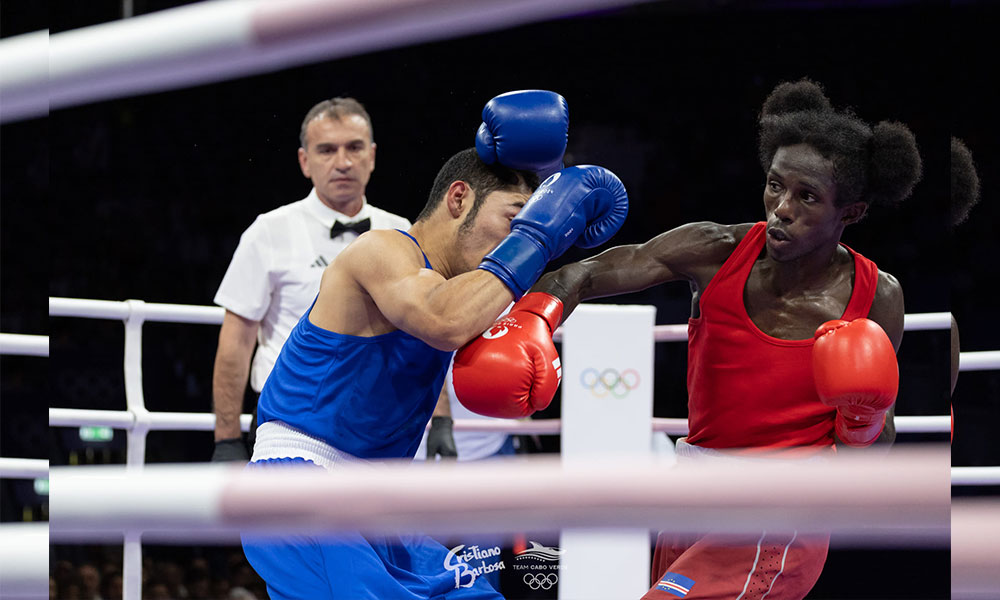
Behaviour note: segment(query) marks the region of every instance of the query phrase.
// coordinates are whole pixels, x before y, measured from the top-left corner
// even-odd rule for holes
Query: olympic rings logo
[[[535,590],[542,589],[547,590],[553,587],[558,581],[558,576],[553,573],[542,575],[544,574],[529,574],[524,575],[523,579],[524,583],[528,585],[530,589]]]
[[[619,399],[623,398],[639,385],[640,379],[638,372],[633,369],[627,369],[620,373],[616,369],[609,368],[599,371],[593,368],[587,368],[581,373],[580,382],[583,387],[587,389],[596,397],[601,398],[610,395]]]

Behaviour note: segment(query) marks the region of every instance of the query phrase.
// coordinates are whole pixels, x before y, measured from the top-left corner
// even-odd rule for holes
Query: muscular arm
[[[213,374],[213,409],[216,415],[215,436],[216,441],[241,437],[241,432],[239,418],[242,410],[244,394],[249,374],[251,357],[254,349],[259,322],[247,319],[227,310],[221,327]]]
[[[903,337],[905,308],[902,289],[897,279],[890,274],[880,271],[876,294],[868,318],[879,324],[887,334],[896,352],[898,352]],[[896,435],[894,423],[894,415],[895,405],[887,412],[885,426],[881,434],[873,444],[882,444],[887,447],[894,442]],[[837,440],[839,448],[849,448],[847,445]]]
[[[387,329],[398,328],[424,341],[436,349],[448,351],[455,350],[488,328],[513,299],[513,295],[507,286],[491,273],[478,269],[447,279],[438,273],[424,267],[423,257],[411,241],[394,232],[374,231],[363,235],[338,256],[325,275],[311,320],[317,325],[338,332],[359,335],[384,333]],[[369,308],[366,315],[354,315],[336,310],[338,305],[351,304],[360,299],[368,302]],[[383,323],[368,332],[353,331],[362,320],[370,324]],[[352,287],[357,295],[350,299],[342,289]]]
[[[589,259],[568,265],[554,272],[544,275],[532,289],[554,295],[562,300],[564,305],[563,320],[567,317],[581,301],[639,291],[658,284],[671,281],[686,280],[698,285],[706,284],[750,226],[742,225],[731,226],[702,222],[684,225],[661,234],[640,245],[617,246]]]

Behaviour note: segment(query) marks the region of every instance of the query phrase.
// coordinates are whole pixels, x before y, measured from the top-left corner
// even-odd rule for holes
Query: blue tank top
[[[413,457],[435,406],[452,353],[435,349],[419,339],[401,330],[371,337],[362,337],[336,333],[317,326],[308,320],[312,305],[293,329],[282,349],[260,395],[258,406],[258,422],[281,421],[293,428],[319,439],[344,452],[364,459]],[[426,269],[432,267],[424,254]],[[417,243],[407,232],[401,232]]]

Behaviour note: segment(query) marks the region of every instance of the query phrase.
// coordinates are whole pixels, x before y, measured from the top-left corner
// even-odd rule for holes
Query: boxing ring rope
[[[0,523],[0,594],[4,597],[35,597],[41,589],[40,582],[48,582],[49,538],[48,523],[5,523]],[[15,355],[45,357],[49,355],[48,336],[0,333],[0,355]],[[47,479],[49,475],[49,462],[44,459],[14,458],[2,457],[0,461],[0,479]]]
[[[49,110],[124,96],[202,84],[358,54],[513,27],[534,22],[637,3],[643,0],[486,0],[334,0],[215,0],[55,34],[42,31],[0,40],[0,122],[46,115]]]
[[[527,435],[558,435],[561,431],[561,419],[530,420],[498,419],[483,420],[475,419],[455,419],[454,431],[501,433]],[[130,411],[49,408],[49,426],[69,427],[82,426],[104,426],[127,430],[135,424],[135,417]],[[213,431],[216,417],[210,413],[158,412],[149,413],[149,430],[198,431]],[[896,416],[895,423],[897,433],[942,433],[950,431],[950,416]],[[677,436],[687,435],[687,418],[652,418],[652,431]],[[252,417],[249,413],[240,416],[241,430],[248,431]]]
[[[603,460],[568,466],[557,458],[539,457],[414,469],[410,461],[345,466],[330,470],[282,470],[250,471],[230,465],[151,465],[141,472],[118,466],[53,467],[50,536],[57,543],[65,533],[77,540],[132,529],[173,529],[270,534],[305,532],[322,533],[357,530],[370,534],[419,531],[434,534],[510,533],[514,531],[549,532],[581,526],[604,528],[667,528],[680,532],[751,533],[765,527],[768,531],[834,532],[840,542],[895,544],[917,542],[936,548],[948,546],[950,517],[949,450],[946,444],[895,452],[877,461],[858,454],[822,462],[774,461],[696,461],[675,466],[663,462]],[[440,495],[440,490],[461,488],[464,493]],[[531,502],[524,502],[525,489],[532,491]]]
[[[49,356],[48,336],[0,333],[0,355],[16,355],[45,357]],[[44,459],[10,458],[2,457],[0,461],[0,478],[17,479],[48,478],[48,461]]]
[[[48,478],[49,472],[48,460],[42,459],[10,458],[0,458],[0,478],[19,479],[25,479]]]
[[[952,486],[975,486],[1000,485],[1000,467],[995,466],[991,467],[952,467]]]
[[[150,413],[138,404],[141,397],[141,323],[147,321],[186,323],[221,324],[224,313],[222,307],[147,303],[138,300],[112,301],[51,297],[49,316],[123,320],[126,324],[126,381],[139,384],[126,387],[127,402],[130,393],[139,411],[94,411],[50,408],[50,426],[104,425],[125,429],[142,426],[149,430],[210,430],[214,428],[214,416],[210,414]],[[517,434],[558,434],[561,427],[558,419],[539,421],[498,420],[494,422],[456,421],[455,430],[476,431],[498,431]],[[903,433],[950,431],[950,416],[897,416],[896,421],[897,431]],[[950,313],[906,314],[904,326],[908,330],[950,329]],[[1000,368],[1000,352],[962,353],[963,370]],[[654,327],[654,338],[658,341],[682,341],[687,339],[687,325],[663,325]],[[686,419],[655,418],[652,430],[673,435],[687,434]],[[249,415],[243,415],[240,423],[245,431],[249,425]],[[559,342],[562,330],[557,330],[554,338]],[[106,422],[100,417],[109,412]]]
[[[152,430],[210,430],[214,428],[214,415],[207,413],[193,413],[149,412],[144,406],[141,383],[141,326],[146,321],[182,323],[221,324],[224,313],[222,307],[150,303],[139,300],[113,301],[51,297],[49,301],[49,315],[57,317],[78,317],[124,321],[126,329],[125,355],[126,411],[104,411],[50,408],[50,426],[99,425],[125,429],[130,435],[126,463],[137,467],[144,462],[139,453],[144,451],[145,432]],[[562,428],[558,418],[536,421],[496,420],[492,422],[457,420],[455,430],[505,432],[511,434],[558,434]],[[940,416],[896,416],[897,432],[904,433],[950,431],[950,415]],[[905,316],[904,327],[908,330],[950,329],[950,313],[923,313]],[[1000,368],[1000,352],[962,353],[963,368]],[[687,433],[686,419],[655,418],[653,422],[653,431],[682,436]],[[687,338],[687,325],[664,325],[653,328],[656,341],[681,341]],[[245,431],[249,428],[250,415],[241,415],[241,427]],[[559,341],[561,330],[557,330],[554,337]]]
[[[0,595],[5,598],[21,598],[48,597],[49,559],[49,530],[48,523],[5,523],[0,523],[0,584]]]
[[[1000,561],[997,557],[997,542],[1000,538],[1000,503],[995,499],[957,499],[952,504],[951,530],[952,534],[951,559],[952,599],[995,599],[1000,588]]]
[[[48,337],[39,335],[5,334],[0,334],[0,354],[5,355],[21,355],[47,357],[49,354],[48,343]]]
[[[505,462],[443,465],[422,470],[400,462],[373,466],[343,466],[331,472],[246,471],[227,465],[152,465],[142,472],[116,466],[53,468],[51,539],[55,542],[103,542],[133,528],[179,539],[230,540],[236,529],[261,535],[302,532],[323,533],[357,530],[367,533],[420,532],[432,534],[456,534],[530,532],[534,534],[575,527],[666,529],[680,533],[714,531],[736,534],[767,531],[831,532],[837,545],[951,547],[959,598],[972,597],[996,587],[995,542],[1000,526],[1000,503],[993,501],[958,501],[952,506],[946,485],[950,453],[941,447],[899,450],[878,461],[858,454],[823,463],[701,462],[668,468],[655,462],[600,462],[569,467],[550,458],[524,458]],[[441,496],[436,490],[461,487],[463,494]],[[524,489],[532,490],[532,502],[524,502]]]

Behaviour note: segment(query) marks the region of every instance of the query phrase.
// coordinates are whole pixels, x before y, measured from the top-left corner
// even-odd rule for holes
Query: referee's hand
[[[216,441],[214,451],[210,462],[249,462],[249,455],[246,444],[242,437],[233,438]]]
[[[431,420],[431,426],[428,433],[427,442],[427,460],[434,460],[436,456],[440,456],[444,459],[452,458],[457,459],[458,454],[453,434],[453,421],[451,417],[447,416],[434,416]]]

